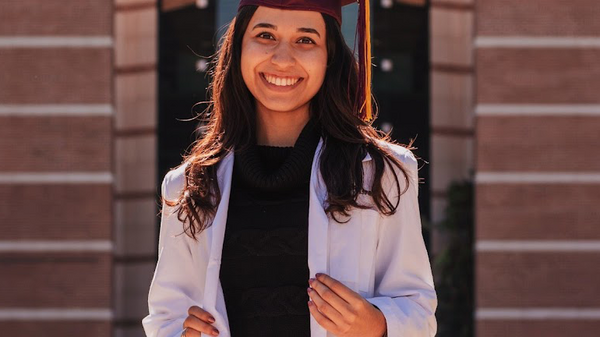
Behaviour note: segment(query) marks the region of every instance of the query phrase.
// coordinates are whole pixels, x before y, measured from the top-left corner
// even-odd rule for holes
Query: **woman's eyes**
[[[257,37],[261,38],[270,39],[274,39],[274,38],[271,34],[263,32],[263,33],[258,34]]]
[[[304,37],[298,40],[299,41],[305,41],[300,43],[307,44],[315,44],[315,42],[311,39],[307,37]]]
[[[275,40],[275,39],[272,34],[264,32],[259,34],[258,33],[257,37],[262,39]],[[298,40],[301,44],[315,44],[314,40],[310,38],[306,37],[303,37]]]

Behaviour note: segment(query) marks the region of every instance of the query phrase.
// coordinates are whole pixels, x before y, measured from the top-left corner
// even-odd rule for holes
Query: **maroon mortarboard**
[[[373,118],[372,111],[371,86],[371,51],[370,28],[370,5],[369,0],[361,0],[359,4],[359,14],[357,24],[358,43],[359,53],[359,74],[357,98],[359,116],[363,121],[368,122]],[[335,18],[340,25],[342,21],[341,8],[346,5],[356,2],[356,0],[241,0],[239,4],[239,8],[248,5],[262,6],[290,10],[302,10],[315,11],[329,15]]]

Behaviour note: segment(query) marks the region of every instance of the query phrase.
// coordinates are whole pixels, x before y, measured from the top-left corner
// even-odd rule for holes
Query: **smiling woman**
[[[437,300],[419,218],[417,162],[409,147],[395,144],[370,125],[369,70],[355,60],[340,31],[340,1],[292,0],[242,0],[237,15],[223,39],[212,73],[211,105],[207,111],[205,131],[180,166],[166,174],[162,186],[163,205],[159,246],[159,257],[149,294],[149,315],[142,321],[148,336],[304,336],[320,337],[333,336],[435,336],[436,329],[435,311]],[[361,2],[361,24],[368,28],[368,1]],[[368,34],[362,34],[362,46],[368,49]],[[361,60],[370,54],[363,49]]]
[[[261,6],[255,12],[243,37],[242,46],[241,67],[243,79],[256,101],[257,135],[259,144],[282,146],[293,146],[301,129],[309,119],[309,107],[310,101],[320,89],[324,80],[327,62],[327,51],[324,19],[320,13],[312,11],[293,11]]]

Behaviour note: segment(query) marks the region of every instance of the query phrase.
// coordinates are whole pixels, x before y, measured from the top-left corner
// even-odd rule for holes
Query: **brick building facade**
[[[12,336],[143,336],[140,320],[147,313],[146,297],[156,258],[158,184],[164,171],[159,165],[159,14],[191,6],[210,9],[214,1],[174,0],[70,0],[60,1],[21,0],[0,2],[0,229],[0,332]],[[600,20],[600,2],[587,0],[535,0],[526,2],[511,0],[372,1],[381,11],[405,3],[428,10],[429,58],[428,130],[426,155],[429,185],[428,216],[433,224],[442,220],[447,202],[446,188],[452,181],[466,179],[475,181],[476,333],[477,337],[594,335],[600,328],[599,272],[596,267],[600,258],[600,215],[595,207],[600,200]],[[443,238],[433,232],[430,248],[434,255],[443,245]]]
[[[600,22],[600,2],[577,0],[568,2],[557,0],[520,1],[504,0],[481,0],[476,2],[475,18],[476,136],[476,264],[477,336],[538,336],[597,335],[600,328],[600,292],[595,285],[600,282],[600,273],[596,267],[600,258],[600,215],[595,207],[600,197],[600,95]]]

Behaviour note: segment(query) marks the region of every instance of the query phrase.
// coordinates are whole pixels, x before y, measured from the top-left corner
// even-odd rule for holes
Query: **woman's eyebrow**
[[[267,28],[275,30],[277,30],[277,27],[275,25],[267,23],[258,23],[251,29],[253,30],[257,28]]]
[[[319,32],[315,29],[311,28],[298,28],[298,30],[297,31],[306,33],[310,33],[315,34],[320,38],[321,36]]]

